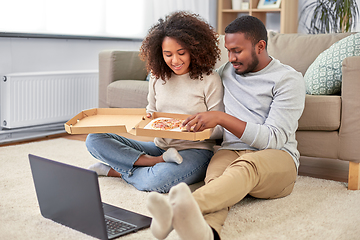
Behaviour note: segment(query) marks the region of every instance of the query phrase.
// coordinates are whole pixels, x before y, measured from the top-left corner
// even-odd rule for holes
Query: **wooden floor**
[[[349,166],[348,162],[339,160],[319,159],[310,158],[302,157],[301,162],[299,169],[299,175],[331,180],[343,182],[348,182],[348,166]],[[33,141],[39,141],[48,139],[59,138],[64,138],[72,140],[85,141],[87,135],[70,135],[65,133],[63,134],[55,135],[40,139],[32,140]],[[4,146],[21,144],[31,141],[24,141],[26,142],[9,143],[11,144],[0,145],[0,147]],[[139,140],[150,140],[145,137]]]

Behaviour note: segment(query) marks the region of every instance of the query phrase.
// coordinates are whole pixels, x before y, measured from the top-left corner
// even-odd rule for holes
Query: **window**
[[[2,12],[0,15],[0,30],[1,34],[34,34],[101,37],[116,38],[143,38],[146,34],[148,29],[160,18],[173,11],[180,10],[188,10],[200,14],[205,20],[209,21],[209,0],[130,0],[50,0],[0,0],[0,8]]]

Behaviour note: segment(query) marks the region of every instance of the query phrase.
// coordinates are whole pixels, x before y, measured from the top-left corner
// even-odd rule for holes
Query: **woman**
[[[200,19],[198,15],[185,12],[176,12],[162,19],[150,29],[140,49],[140,56],[146,63],[147,70],[152,73],[149,84],[148,104],[146,108],[147,117],[151,117],[152,112],[161,112],[187,114],[193,114],[205,111],[223,111],[222,99],[223,95],[223,87],[219,76],[213,69],[216,62],[220,57],[220,50],[218,46],[218,35],[209,24]],[[89,134],[86,141],[86,145],[90,153],[96,158],[105,163],[98,163],[88,167],[100,175],[120,177],[140,190],[167,193],[171,187],[181,182],[192,184],[203,180],[209,162],[213,154],[214,140],[193,141],[173,139],[155,138],[153,142],[143,142],[125,138],[117,134]]]

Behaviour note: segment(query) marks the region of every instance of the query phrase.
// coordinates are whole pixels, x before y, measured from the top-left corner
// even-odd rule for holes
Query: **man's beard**
[[[247,68],[245,70],[241,71],[235,69],[235,73],[239,75],[245,74],[251,72],[255,70],[259,63],[258,57],[256,55],[255,50],[253,50],[251,56],[252,56],[252,60],[249,64]],[[240,64],[242,65],[242,63],[237,63]]]

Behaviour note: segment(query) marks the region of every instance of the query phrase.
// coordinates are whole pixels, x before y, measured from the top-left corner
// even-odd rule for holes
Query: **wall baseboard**
[[[22,128],[11,130],[13,129],[4,129],[0,130],[0,145],[5,144],[19,142],[41,138],[53,135],[65,133],[66,132],[64,128],[64,123],[53,123],[55,124],[41,125],[42,126],[28,127]]]

